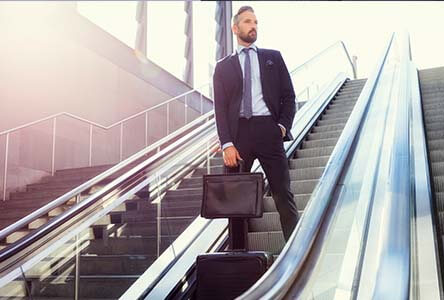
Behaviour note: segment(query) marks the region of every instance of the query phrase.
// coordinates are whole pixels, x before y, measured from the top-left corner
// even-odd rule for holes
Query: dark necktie
[[[248,119],[251,118],[252,114],[252,90],[251,69],[251,65],[250,61],[249,50],[252,50],[252,48],[244,48],[242,51],[245,53],[244,72],[243,91],[244,89],[243,102],[243,113],[244,117]]]

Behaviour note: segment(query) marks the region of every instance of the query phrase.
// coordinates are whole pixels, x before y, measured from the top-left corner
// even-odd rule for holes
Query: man
[[[283,146],[283,141],[293,140],[290,131],[295,113],[295,96],[291,80],[286,66],[279,51],[258,48],[254,43],[257,38],[257,20],[252,8],[244,5],[233,18],[232,30],[237,37],[238,46],[236,52],[224,58],[217,63],[213,79],[217,130],[223,152],[224,164],[230,168],[236,168],[238,160],[243,160],[247,172],[251,169],[254,159],[258,159],[262,166],[269,182],[274,200],[280,217],[284,238],[288,240],[298,220],[297,208],[290,187],[290,181],[288,163]]]

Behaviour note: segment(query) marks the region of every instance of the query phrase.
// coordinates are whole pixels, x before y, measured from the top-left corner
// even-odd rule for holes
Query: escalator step
[[[311,194],[295,194],[294,196],[294,200],[299,211],[304,210],[310,198]],[[277,212],[276,208],[275,203],[272,197],[268,196],[269,197],[264,197],[264,212]]]
[[[320,180],[304,180],[300,181],[292,181],[290,184],[290,188],[293,194],[311,194],[319,181]]]
[[[317,126],[334,125],[341,124],[345,124],[347,122],[348,118],[340,118],[336,119],[324,120],[319,120],[317,124]]]
[[[429,156],[432,162],[444,161],[444,149],[440,149],[442,150],[436,150],[430,151]]]
[[[323,147],[327,147],[329,146],[334,147],[336,144],[338,139],[336,138],[330,138],[332,139],[313,140],[307,140],[302,143],[302,149],[306,149]]]
[[[322,156],[324,157],[307,158],[303,158],[291,159],[290,162],[290,169],[298,169],[307,168],[320,167],[324,167],[326,164],[329,158],[329,156]]]
[[[433,117],[437,116],[442,115],[444,114],[444,106],[442,105],[437,107],[436,107],[433,109],[429,109],[425,110],[424,115],[426,118]]]
[[[249,251],[268,251],[274,254],[279,254],[283,248],[285,244],[284,237],[282,231],[272,231],[268,232],[249,232],[248,237]]]
[[[444,192],[444,176],[434,176],[433,180],[434,182],[434,188],[436,193],[443,192]]]
[[[263,217],[261,218],[255,218],[249,219],[249,231],[252,232],[275,231],[280,231],[281,229],[281,225],[280,221],[279,214],[278,212],[264,212]]]
[[[432,162],[431,167],[432,171],[434,176],[439,176],[444,175],[444,162]]]
[[[323,167],[315,167],[317,168],[297,169],[291,169],[290,172],[290,180],[302,180],[319,179],[321,176],[324,169]]]
[[[435,198],[437,206],[437,210],[440,212],[444,212],[444,192],[437,192],[439,193],[435,193]]]
[[[430,143],[430,141],[440,139],[444,139],[444,130],[434,130],[428,131],[427,129],[427,139]]]
[[[307,140],[316,140],[334,138],[339,138],[339,137],[342,132],[342,130],[337,130],[339,131],[328,132],[324,132],[310,133],[307,138]]]
[[[444,130],[444,123],[442,122],[433,122],[435,123],[426,124],[426,126],[425,126],[427,131],[438,130]]]
[[[295,154],[295,158],[307,158],[318,157],[329,156],[333,150],[334,148],[334,146],[327,146],[329,147],[315,148],[307,149],[303,149],[297,150]]]
[[[312,130],[313,133],[326,132],[336,131],[341,130],[344,128],[345,124],[338,124],[334,125],[318,126],[315,126]]]

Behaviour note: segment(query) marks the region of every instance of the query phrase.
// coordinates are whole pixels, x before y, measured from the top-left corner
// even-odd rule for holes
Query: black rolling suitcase
[[[237,174],[215,175],[204,175],[204,189],[202,205],[202,216],[209,219],[224,217],[229,217],[229,252],[221,252],[198,255],[196,262],[196,277],[197,287],[194,299],[203,300],[209,299],[222,300],[231,300],[239,296],[251,287],[268,269],[273,261],[272,253],[261,251],[248,251],[248,231],[247,218],[256,217],[261,217],[263,212],[263,175],[258,173],[243,173]]]
[[[266,271],[272,263],[273,257],[270,253],[261,251],[253,252],[223,252],[200,255],[197,259],[196,269],[197,275],[197,282],[196,299],[227,300],[235,299],[251,287]]]

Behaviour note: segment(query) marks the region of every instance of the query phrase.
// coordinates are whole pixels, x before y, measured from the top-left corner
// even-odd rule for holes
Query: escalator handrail
[[[326,212],[333,192],[341,174],[341,172],[358,131],[361,125],[362,120],[374,91],[392,44],[394,34],[392,34],[384,49],[378,61],[375,69],[367,81],[328,161],[324,171],[317,185],[314,190],[304,213],[277,260],[261,279],[254,284],[250,289],[236,299],[280,299],[285,296],[292,283],[299,274],[318,233],[324,216]]]
[[[99,191],[95,193],[77,205],[74,206],[57,217],[57,221],[50,221],[50,222],[29,234],[12,245],[0,250],[0,263],[9,257],[10,257],[45,234],[51,231],[59,225],[66,221],[70,216],[74,216],[77,212],[97,201],[102,196],[108,193],[116,186],[123,183],[126,179],[135,174],[140,170],[139,165],[118,178]],[[120,169],[156,148],[157,147],[149,147],[135,154],[129,158],[77,188],[53,201],[53,205],[60,205],[80,194],[79,190],[85,190],[84,186],[94,181],[96,183],[108,177]],[[164,156],[172,152],[185,142],[211,126],[214,126],[214,118],[210,121],[205,123],[165,148],[146,160],[143,164],[146,167],[157,162]],[[49,207],[48,205],[41,209]],[[211,111],[209,114],[214,115]]]
[[[341,40],[335,42],[329,46],[312,57],[304,63],[300,65],[291,71],[290,74],[293,75],[302,70],[319,59],[323,55],[332,49],[338,46],[341,46],[352,69],[354,79],[357,79],[356,68],[343,41]]]
[[[94,185],[107,178],[154,150],[169,142],[173,139],[200,123],[213,117],[213,111],[211,111],[201,116],[167,136],[163,138],[144,149],[136,153],[102,173],[96,176],[68,192],[62,195],[35,211],[14,223],[1,230],[0,231],[0,241],[9,235],[25,226],[31,222],[51,211],[53,209],[65,203],[78,195],[94,186]]]
[[[387,173],[381,178],[387,178],[385,192],[383,196],[385,200],[380,222],[381,226],[378,249],[373,255],[378,257],[374,282],[365,282],[366,285],[371,284],[372,299],[408,299],[410,290],[411,249],[410,245],[411,227],[410,221],[411,211],[411,187],[410,164],[410,139],[409,124],[410,90],[409,81],[410,48],[407,34],[400,34],[398,39],[400,47],[400,83],[396,101],[397,105],[395,125],[390,127],[397,139],[389,139],[390,152],[385,162],[389,167]]]

